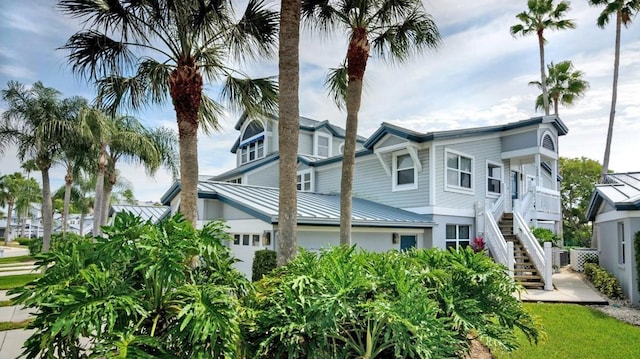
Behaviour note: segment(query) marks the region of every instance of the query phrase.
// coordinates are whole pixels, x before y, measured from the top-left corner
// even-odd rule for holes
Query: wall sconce
[[[400,237],[399,233],[392,233],[392,244],[398,244],[399,242]]]
[[[262,238],[263,242],[263,246],[270,246],[271,244],[271,232],[267,230],[266,230],[264,231],[263,232]]]

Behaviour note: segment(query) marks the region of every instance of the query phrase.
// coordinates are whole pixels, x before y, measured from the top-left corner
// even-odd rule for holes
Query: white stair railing
[[[485,239],[495,261],[507,267],[510,277],[513,278],[514,272],[514,262],[513,243],[507,243],[503,236],[495,219],[494,219],[492,211],[485,211]]]
[[[527,224],[528,223],[518,211],[514,211],[513,216],[513,220],[514,232],[518,237],[521,243],[527,252],[538,272],[542,278],[545,284],[545,290],[553,290],[551,270],[552,262],[550,256],[550,249],[548,257],[537,240],[533,235]],[[529,212],[525,207],[520,209]]]

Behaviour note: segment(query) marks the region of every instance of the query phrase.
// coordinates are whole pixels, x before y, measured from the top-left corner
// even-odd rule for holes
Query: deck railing
[[[551,248],[542,248],[537,240],[533,235],[527,224],[528,223],[519,212],[514,211],[513,216],[513,220],[514,232],[518,237],[521,243],[527,252],[538,272],[542,278],[545,284],[545,290],[552,290],[552,270]]]

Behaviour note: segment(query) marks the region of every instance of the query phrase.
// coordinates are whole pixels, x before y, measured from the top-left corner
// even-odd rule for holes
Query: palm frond
[[[402,62],[413,55],[420,53],[426,49],[434,49],[441,43],[441,38],[437,26],[432,17],[423,12],[414,11],[404,17],[402,22],[388,26],[384,26],[382,32],[372,39],[372,46],[375,52],[381,57],[389,61],[397,61]]]
[[[219,131],[221,128],[219,120],[224,114],[224,110],[223,106],[214,100],[210,97],[203,94],[201,101],[199,113],[199,120],[200,128],[204,133],[208,135],[214,131]]]
[[[271,77],[254,79],[246,78],[238,78],[228,75],[222,91],[222,95],[230,104],[231,109],[237,112],[244,112],[250,117],[262,116],[275,114],[277,111],[277,102],[278,84],[275,78]]]
[[[324,85],[326,90],[332,98],[334,102],[339,109],[344,109],[346,105],[346,101],[348,80],[348,71],[347,66],[345,61],[338,67],[329,69],[326,80]]]
[[[268,57],[272,55],[277,43],[278,31],[278,13],[267,8],[265,0],[250,0],[240,21],[231,28],[226,40],[231,49],[231,52],[239,59],[251,59],[259,57]]]

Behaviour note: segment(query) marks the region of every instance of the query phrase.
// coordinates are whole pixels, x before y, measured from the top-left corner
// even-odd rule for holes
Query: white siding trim
[[[475,209],[466,209],[454,208],[431,206],[422,206],[424,207],[419,207],[401,208],[405,210],[420,214],[427,214],[448,216],[465,217],[475,217]]]
[[[602,223],[621,220],[628,218],[640,217],[640,210],[635,210],[633,211],[612,211],[604,213],[597,214],[595,222],[596,224]]]
[[[323,157],[318,154],[318,145],[319,145],[318,141],[320,137],[325,138],[328,140],[328,154],[327,158],[333,156],[332,145],[333,140],[333,136],[330,134],[322,132],[315,131],[314,133],[313,142],[313,154],[314,156]]]
[[[486,160],[485,169],[485,189],[486,197],[491,198],[498,198],[503,194],[504,188],[504,177],[505,179],[504,172],[504,167],[502,163],[489,160]],[[489,192],[488,187],[489,176],[488,167],[489,164],[496,166],[501,168],[500,189],[501,193]]]
[[[418,188],[418,167],[416,163],[416,159],[412,156],[410,152],[406,150],[402,151],[394,152],[392,156],[392,192],[410,190],[414,190]],[[409,184],[398,185],[397,182],[398,169],[397,166],[397,160],[398,156],[407,155],[407,154],[411,157],[413,165],[413,183]]]

